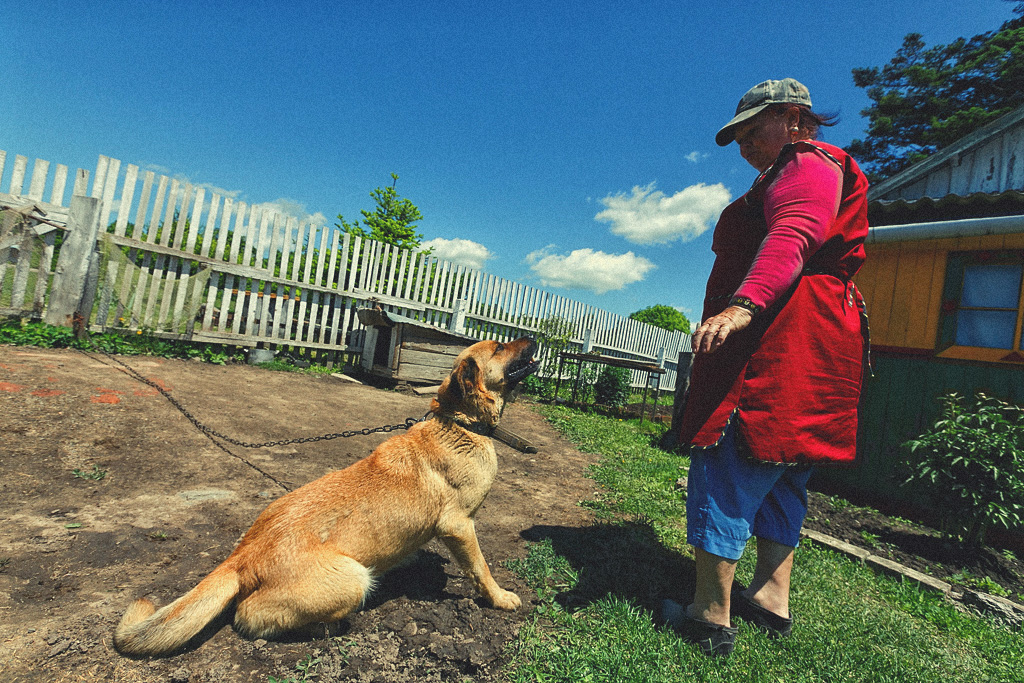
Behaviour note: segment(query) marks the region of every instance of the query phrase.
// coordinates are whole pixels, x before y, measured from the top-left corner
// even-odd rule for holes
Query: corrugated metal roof
[[[869,200],[874,200],[881,197],[899,194],[901,188],[905,188],[921,180],[944,165],[953,163],[961,156],[984,145],[989,141],[1007,132],[1024,121],[1024,104],[1005,115],[931,155],[927,158],[910,166],[899,173],[872,186],[869,190]]]
[[[877,200],[869,202],[868,211],[868,222],[873,227],[953,220],[1018,215],[1024,215],[1024,191],[1012,190],[998,193],[976,193],[964,196],[952,194],[939,198],[924,197],[914,200]]]

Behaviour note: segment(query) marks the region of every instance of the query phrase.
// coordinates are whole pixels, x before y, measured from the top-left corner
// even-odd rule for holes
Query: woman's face
[[[765,110],[749,121],[735,127],[735,139],[740,148],[740,152],[744,159],[760,172],[766,170],[775,160],[781,152],[783,147],[794,140],[789,130],[789,113]]]

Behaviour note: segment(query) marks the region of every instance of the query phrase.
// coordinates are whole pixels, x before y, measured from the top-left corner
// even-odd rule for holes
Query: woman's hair
[[[810,107],[801,104],[783,103],[770,105],[769,110],[779,114],[783,113],[792,107],[796,107],[800,113],[798,125],[803,132],[811,139],[817,139],[820,127],[824,126],[829,127],[833,126],[839,123],[839,115],[834,113],[820,113],[812,111]]]

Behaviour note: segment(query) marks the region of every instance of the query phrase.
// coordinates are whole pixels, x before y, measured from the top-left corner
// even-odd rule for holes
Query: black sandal
[[[765,631],[773,638],[783,638],[791,635],[793,624],[792,612],[789,618],[782,617],[762,607],[743,595],[742,588],[734,588],[731,594],[731,612],[745,621]]]
[[[688,616],[684,607],[671,600],[664,600],[662,604],[662,620],[671,627],[685,640],[696,645],[708,657],[728,657],[733,651],[738,628],[733,626],[726,626],[715,624]]]

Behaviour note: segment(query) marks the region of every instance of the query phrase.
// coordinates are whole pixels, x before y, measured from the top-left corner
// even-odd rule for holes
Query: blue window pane
[[[965,267],[961,305],[967,307],[1006,308],[1017,309],[1020,294],[1022,271],[1022,265],[986,265]]]
[[[957,317],[957,324],[955,341],[956,345],[992,348],[1012,348],[1016,319],[1016,311],[994,311],[960,310]]]

